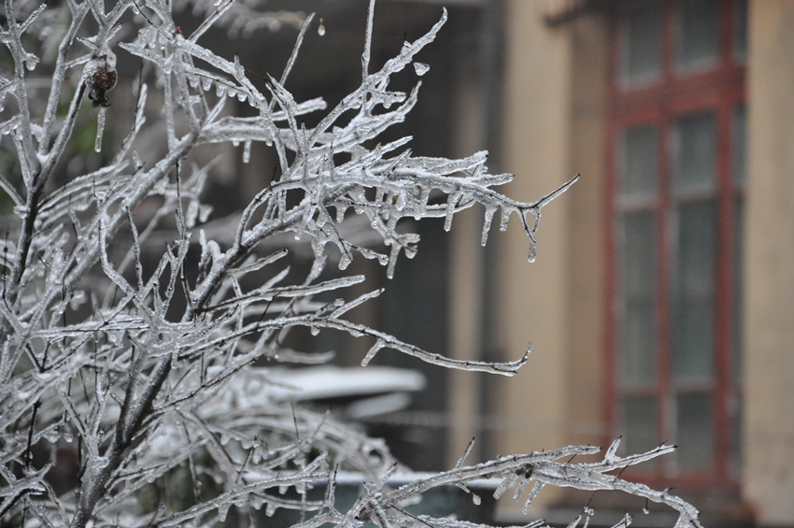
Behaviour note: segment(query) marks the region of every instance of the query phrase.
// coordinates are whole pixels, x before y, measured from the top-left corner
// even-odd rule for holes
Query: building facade
[[[449,404],[459,426],[450,439],[452,459],[473,435],[485,439],[482,456],[546,449],[579,441],[604,445],[620,435],[626,452],[644,451],[662,443],[678,444],[677,453],[629,472],[628,477],[662,488],[673,486],[703,510],[706,521],[794,526],[794,391],[790,379],[794,373],[794,195],[794,36],[794,3],[786,0],[531,1],[506,0],[498,5],[504,26],[503,61],[500,73],[498,164],[517,176],[508,193],[522,199],[538,198],[580,172],[582,180],[543,211],[537,263],[526,263],[524,234],[516,226],[494,237],[496,257],[474,259],[481,221],[473,211],[468,231],[456,225],[450,292],[466,292],[466,285],[480,285],[460,296],[490,312],[475,321],[467,301],[451,302],[451,353],[466,357],[516,358],[532,343],[533,353],[527,366],[514,379],[477,382],[479,395],[470,395],[471,374],[454,374],[451,393],[468,395]],[[582,497],[563,492],[540,495],[547,507],[580,506]],[[608,508],[641,510],[643,505],[597,498]]]

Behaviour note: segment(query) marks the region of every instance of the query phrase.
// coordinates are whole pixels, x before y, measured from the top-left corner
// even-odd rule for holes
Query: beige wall
[[[745,260],[745,445],[745,496],[757,513],[759,522],[772,525],[794,525],[794,379],[794,62],[791,57],[794,45],[794,2],[787,0],[754,0],[750,5],[748,104],[749,142]]]
[[[559,30],[571,32],[573,51],[569,172],[582,174],[580,180],[562,199],[568,202],[570,228],[567,238],[569,249],[567,268],[567,341],[565,352],[569,393],[567,417],[572,435],[569,442],[597,444],[605,440],[605,390],[606,386],[605,353],[607,293],[606,280],[607,178],[606,169],[609,55],[609,42],[606,17],[588,15]]]
[[[509,193],[520,199],[534,199],[552,190],[577,173],[583,174],[578,183],[544,210],[538,238],[538,260],[532,264],[526,263],[527,239],[515,220],[500,241],[500,261],[496,267],[499,297],[497,336],[500,348],[507,357],[514,357],[531,341],[534,350],[527,365],[515,378],[500,384],[504,416],[512,428],[503,430],[498,445],[502,453],[549,449],[572,443],[601,443],[604,439],[604,380],[605,266],[605,170],[608,55],[608,38],[603,17],[588,17],[561,28],[549,28],[543,19],[547,13],[557,11],[564,2],[530,2],[515,0],[507,2],[506,16],[508,45],[505,68],[504,127],[504,168],[517,174]],[[550,490],[541,495],[538,506],[560,500],[563,492]]]
[[[518,376],[493,383],[501,418],[495,454],[547,449],[574,442],[597,442],[604,439],[604,356],[606,311],[606,148],[608,32],[603,17],[589,16],[557,30],[546,27],[542,16],[565,1],[505,0],[506,49],[502,167],[517,176],[507,193],[519,199],[534,200],[581,171],[581,181],[543,211],[537,263],[526,262],[527,240],[515,217],[506,233],[495,234],[499,250],[495,270],[497,292],[495,344],[504,359],[516,359],[531,341],[535,352]],[[748,73],[748,174],[744,255],[745,335],[743,495],[761,524],[794,526],[794,376],[794,60],[794,3],[789,0],[751,0]],[[458,223],[462,257],[475,250],[482,221],[478,211]],[[479,260],[462,258],[453,270],[453,282],[476,284],[481,270]],[[477,352],[470,347],[477,334],[462,334],[455,349],[464,357]],[[459,314],[471,313],[465,296],[452,304]],[[561,495],[544,491],[537,506],[556,501]],[[465,433],[454,447],[457,454],[470,436]],[[456,386],[467,388],[469,379],[459,378]],[[479,300],[480,290],[469,292],[471,298]],[[464,422],[474,415],[459,416]]]
[[[568,237],[571,197],[565,196],[545,207],[539,233],[537,262],[530,264],[527,260],[528,241],[517,218],[512,218],[507,233],[500,233],[500,258],[493,271],[498,278],[498,294],[496,341],[505,359],[517,359],[531,342],[533,350],[528,363],[515,377],[498,384],[502,417],[513,426],[503,431],[497,445],[501,453],[521,453],[559,447],[565,443],[565,417],[569,387],[567,382],[566,359],[569,321],[565,293],[570,250]],[[570,158],[571,39],[568,31],[551,31],[545,26],[544,17],[550,7],[561,2],[528,2],[524,0],[510,0],[505,3],[506,41],[503,147],[503,167],[517,175],[507,192],[517,199],[529,201],[548,193],[572,177]],[[538,506],[557,497],[555,489],[540,494]]]

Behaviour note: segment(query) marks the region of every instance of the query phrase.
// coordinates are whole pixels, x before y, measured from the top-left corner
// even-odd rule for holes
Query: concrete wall
[[[787,0],[754,0],[750,5],[748,96],[748,169],[745,260],[745,435],[744,466],[745,496],[755,510],[760,524],[794,526],[794,373],[794,95],[794,62],[791,57],[794,46],[794,2]]]

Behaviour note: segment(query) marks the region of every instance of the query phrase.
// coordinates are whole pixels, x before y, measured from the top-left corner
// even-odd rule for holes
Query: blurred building
[[[493,239],[495,252],[474,261],[481,222],[474,213],[470,227],[455,226],[450,290],[452,298],[451,353],[463,357],[518,358],[531,339],[534,352],[523,371],[511,380],[480,380],[479,395],[469,395],[471,375],[453,376],[450,406],[458,421],[472,426],[450,438],[450,458],[461,452],[472,434],[485,441],[483,456],[542,449],[578,442],[605,444],[622,434],[625,453],[646,450],[665,442],[679,445],[676,454],[624,474],[657,487],[673,487],[703,510],[707,524],[750,521],[769,526],[794,526],[794,388],[794,236],[794,3],[786,0],[615,0],[541,1],[482,2],[483,18],[496,9],[504,29],[496,100],[480,95],[487,112],[498,111],[498,127],[482,117],[488,147],[495,147],[499,168],[517,174],[508,194],[523,199],[538,198],[579,172],[583,178],[566,194],[543,210],[537,263],[526,264],[526,241],[517,225]],[[546,506],[580,506],[590,496],[561,493],[543,496]],[[639,511],[643,505],[595,496],[607,507]]]
[[[673,487],[703,511],[706,526],[749,524],[794,527],[794,329],[794,1],[775,0],[451,0],[449,23],[419,59],[430,64],[416,109],[399,133],[415,135],[411,147],[417,154],[460,156],[485,148],[491,151],[491,171],[517,174],[505,192],[520,200],[535,200],[581,172],[581,181],[543,210],[537,263],[527,263],[527,239],[514,218],[505,234],[493,227],[487,249],[479,247],[483,210],[470,210],[455,219],[450,235],[431,221],[419,228],[423,238],[416,260],[401,262],[380,307],[364,314],[373,324],[425,348],[459,358],[507,360],[520,358],[531,341],[533,352],[527,365],[512,379],[439,369],[384,352],[377,360],[401,367],[423,368],[430,383],[413,408],[373,424],[373,431],[402,432],[392,447],[419,470],[453,466],[472,437],[478,438],[472,461],[502,454],[549,449],[572,443],[607,445],[621,434],[624,453],[642,451],[667,442],[680,446],[676,453],[623,474],[659,488]],[[343,96],[357,80],[367,2],[270,1],[272,5],[316,11],[324,17],[325,36],[309,35],[288,86],[299,98]],[[404,38],[415,39],[439,18],[441,2],[430,0],[380,0],[376,11],[373,68],[398,52]],[[573,520],[568,509],[590,502],[606,512],[641,511],[646,505],[637,499],[544,490],[537,501],[550,518]],[[239,49],[241,60],[253,71],[276,72],[289,53],[290,34],[281,50]],[[252,167],[273,166],[264,152],[252,154]],[[334,349],[367,348],[341,337]],[[656,509],[649,516],[635,515],[635,525],[652,525]],[[508,503],[502,518],[513,516]]]

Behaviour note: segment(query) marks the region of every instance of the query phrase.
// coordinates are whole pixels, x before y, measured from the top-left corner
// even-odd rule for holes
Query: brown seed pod
[[[92,59],[87,63],[84,72],[85,83],[89,91],[89,97],[93,102],[94,108],[99,106],[106,107],[110,106],[110,102],[107,97],[106,92],[111,90],[116,84],[117,80],[117,73],[115,67],[115,56],[109,59],[107,55],[103,55]]]

